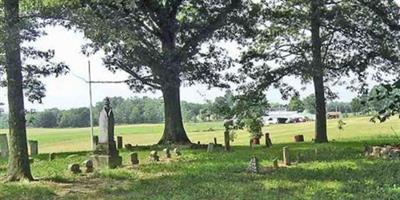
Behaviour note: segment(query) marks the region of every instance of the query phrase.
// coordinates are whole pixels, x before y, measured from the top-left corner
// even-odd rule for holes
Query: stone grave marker
[[[130,154],[130,160],[132,165],[138,165],[139,164],[138,153],[134,153],[136,152]]]
[[[9,148],[8,143],[7,134],[0,134],[0,148],[1,156],[4,157],[8,157],[9,153]]]
[[[207,148],[207,152],[214,152],[214,144],[213,143],[209,143]]]
[[[272,142],[270,138],[270,134],[269,133],[265,133],[265,143],[267,148],[271,148],[272,146]]]
[[[55,153],[49,153],[49,161],[51,161],[55,159],[56,155]]]
[[[294,135],[295,142],[304,142],[304,136],[302,135],[296,135],[295,137]]]
[[[117,147],[118,149],[122,149],[123,147],[123,137],[121,136],[117,136]]]
[[[33,140],[29,140],[28,142],[29,144],[30,154],[31,156],[36,155],[38,155],[38,141]]]
[[[149,157],[151,161],[159,161],[159,159],[158,152],[154,150],[150,152],[150,156]]]
[[[180,150],[178,149],[180,148],[174,148],[173,152],[174,152],[176,156],[181,156],[182,154]]]
[[[88,173],[90,173],[94,171],[94,167],[93,162],[92,160],[87,160],[82,163],[82,164],[85,168],[85,172]]]
[[[165,148],[163,151],[164,151],[166,158],[171,158],[170,148],[169,150],[169,148]]]
[[[80,165],[75,163],[74,164],[70,164],[68,167],[68,170],[73,173],[76,174],[81,173]]]
[[[214,144],[217,145],[217,139],[218,138],[214,137]]]
[[[283,163],[287,166],[291,165],[289,154],[289,147],[285,146],[287,147],[283,147]]]
[[[249,163],[247,170],[247,172],[252,173],[258,173],[260,172],[259,163],[258,159],[256,157],[252,157]]]
[[[96,168],[101,168],[105,167],[110,168],[115,168],[122,165],[122,157],[118,155],[120,154],[116,147],[116,144],[114,138],[114,115],[111,107],[110,106],[110,102],[108,96],[105,100],[105,105],[100,113],[99,120],[99,127],[100,131],[99,136],[99,141],[95,151],[94,150],[94,155],[92,155],[90,160],[92,160]]]
[[[230,141],[230,131],[233,125],[234,125],[234,121],[230,119],[228,119],[224,121],[224,129],[225,127],[224,134],[224,139],[225,147],[225,151],[229,151],[231,150]]]

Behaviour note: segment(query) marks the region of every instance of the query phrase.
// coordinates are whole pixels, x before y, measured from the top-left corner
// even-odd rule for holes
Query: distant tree
[[[351,106],[352,112],[357,113],[361,113],[361,112],[365,111],[364,106],[361,99],[357,97],[355,98],[353,98],[351,102]]]
[[[305,110],[304,105],[304,103],[303,103],[298,95],[296,95],[292,97],[290,101],[288,106],[290,111],[294,111],[303,112]]]
[[[220,97],[216,97],[212,104],[211,111],[216,116],[221,119],[222,118],[226,116],[229,116],[232,111],[232,107],[234,106],[234,96],[232,92],[233,91],[227,90],[225,93],[225,95]]]
[[[66,127],[86,127],[90,126],[90,118],[89,109],[87,108],[75,108],[77,109],[72,109],[62,112],[59,123],[59,127],[65,128]]]
[[[42,112],[39,112],[34,115],[33,124],[33,126],[37,127],[48,128],[53,128],[58,127],[58,123],[61,113],[57,108],[52,108],[54,109],[47,109]]]
[[[316,112],[315,99],[315,95],[313,94],[311,95],[310,95],[303,99],[304,107],[306,111],[312,114],[315,114]]]

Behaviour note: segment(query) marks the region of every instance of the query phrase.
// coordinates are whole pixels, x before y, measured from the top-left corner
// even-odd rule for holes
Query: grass
[[[30,128],[28,131],[28,138],[34,140],[38,140],[39,146],[39,153],[58,152],[63,152],[86,151],[90,150],[90,128],[49,129],[37,128]],[[392,128],[396,130],[400,130],[400,119],[393,119],[383,123],[371,123],[367,117],[362,117],[358,118],[349,118],[344,120],[346,124],[343,131],[339,131],[337,127],[337,120],[328,120],[328,126],[329,138],[339,141],[356,141],[371,138],[381,137],[393,135]],[[163,124],[141,124],[139,125],[122,125],[116,126],[115,131],[116,135],[122,135],[125,143],[130,143],[134,145],[140,145],[153,144],[157,143],[161,136],[163,128]],[[306,122],[308,123],[290,124],[283,124],[267,126],[263,130],[270,132],[273,143],[287,143],[293,141],[293,136],[299,134],[303,134],[308,142],[314,137],[314,122]],[[197,142],[206,143],[212,142],[214,137],[219,141],[223,142],[223,129],[222,122],[209,122],[205,123],[186,123],[185,127],[192,142]],[[249,134],[245,131],[237,131],[236,138],[232,145],[248,145],[249,141]],[[96,127],[95,134],[99,131]],[[0,130],[0,132],[6,132],[6,130]]]
[[[312,123],[283,125],[276,125],[265,128],[272,133],[273,148],[267,149],[260,146],[253,149],[248,147],[248,133],[238,133],[233,148],[233,152],[227,153],[220,151],[208,153],[204,150],[183,149],[183,156],[155,163],[149,162],[147,158],[149,151],[138,151],[141,165],[135,168],[129,166],[129,152],[125,150],[120,151],[125,166],[114,170],[100,170],[90,174],[72,175],[66,169],[67,165],[74,162],[80,163],[89,157],[90,152],[57,153],[55,161],[48,161],[48,154],[41,154],[35,157],[35,161],[32,165],[32,173],[40,180],[32,183],[12,183],[0,184],[0,199],[400,199],[400,161],[366,158],[362,154],[364,144],[396,144],[400,142],[394,137],[391,128],[399,129],[399,120],[392,120],[384,124],[373,124],[368,122],[366,118],[354,118],[346,120],[347,125],[342,133],[337,130],[335,121],[329,121],[330,137],[336,140],[328,144],[314,144],[310,142],[313,130]],[[124,135],[124,139],[134,144],[146,141],[153,143],[157,141],[159,134],[151,132],[161,131],[162,125],[136,125],[134,126],[119,126],[116,131]],[[282,149],[285,145],[290,147],[290,158],[299,162],[289,167],[258,175],[250,174],[244,172],[251,157],[256,155],[260,160],[260,164],[264,167],[271,166],[274,158],[282,159]],[[65,129],[58,133],[54,130],[46,129],[30,130],[30,137],[38,139],[39,143],[47,145],[48,152],[58,149],[49,144],[61,144],[56,137],[61,133],[65,139],[80,135],[81,140],[87,136],[86,129]],[[186,126],[192,141],[210,142],[214,136],[222,136],[221,123],[204,123],[200,124],[190,124]],[[302,143],[291,143],[294,134],[304,134],[308,142]],[[0,160],[0,176],[5,174],[6,160]],[[48,136],[40,138],[39,131]],[[208,131],[210,127],[215,131]],[[161,158],[165,155],[161,152]]]

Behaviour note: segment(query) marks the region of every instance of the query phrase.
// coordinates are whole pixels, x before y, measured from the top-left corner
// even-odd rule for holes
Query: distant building
[[[316,119],[315,118],[315,115],[303,112],[304,113],[299,113],[295,111],[270,111],[272,112],[268,112],[263,118],[265,124],[273,124],[292,123],[296,123],[303,122]]]
[[[337,119],[341,118],[342,114],[341,112],[328,112],[327,114],[327,118],[330,119]]]

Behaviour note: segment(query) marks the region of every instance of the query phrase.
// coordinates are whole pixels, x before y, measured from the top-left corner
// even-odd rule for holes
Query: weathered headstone
[[[73,173],[75,174],[80,173],[81,173],[80,165],[75,163],[74,164],[70,164],[68,167],[68,170]]]
[[[229,151],[231,150],[230,143],[230,129],[231,131],[233,124],[234,126],[234,121],[230,119],[229,120],[225,120],[224,123],[224,129],[225,127],[224,135],[225,151]]]
[[[164,151],[166,158],[171,158],[170,148],[169,150],[169,148],[165,148],[163,151]]]
[[[248,172],[251,173],[258,173],[260,172],[259,167],[259,163],[257,158],[256,157],[252,157],[249,163],[249,165],[247,169]]]
[[[138,165],[139,164],[138,153],[131,153],[130,156],[131,164],[134,165]]]
[[[373,146],[372,149],[372,154],[370,155],[374,156],[379,157],[381,156],[381,153],[382,147],[378,146]]]
[[[99,142],[97,146],[93,156],[90,157],[93,162],[95,167],[98,168],[108,167],[109,168],[115,168],[122,165],[122,157],[119,155],[114,138],[114,116],[111,106],[110,108],[110,103],[109,98],[106,98],[104,107],[100,113],[99,120],[99,127],[100,131],[99,136]]]
[[[209,143],[207,148],[207,152],[214,152],[214,144],[213,143]]]
[[[176,156],[181,156],[182,154],[180,150],[178,149],[180,148],[174,148],[174,150],[173,150]]]
[[[214,137],[214,142],[215,146],[217,143],[217,139],[218,138]]]
[[[94,167],[93,162],[92,160],[87,160],[82,163],[82,164],[85,168],[85,172],[88,173],[90,173],[94,171]]]
[[[121,136],[117,136],[117,147],[118,149],[122,149],[123,147],[123,137]]]
[[[272,142],[270,138],[270,134],[269,133],[265,133],[265,143],[267,148],[273,147],[272,146]]]
[[[283,163],[287,166],[291,165],[289,154],[289,147],[283,147]]]
[[[49,161],[51,161],[55,159],[56,155],[55,153],[49,153]]]
[[[304,142],[304,136],[302,135],[296,135],[295,137],[294,135],[295,142]]]
[[[33,155],[38,155],[38,141],[30,140],[27,142],[29,143],[30,153],[31,157]]]
[[[0,146],[1,156],[4,157],[8,157],[9,153],[9,148],[8,143],[7,134],[0,134]]]
[[[151,161],[159,161],[159,159],[158,152],[154,150],[150,152],[150,156],[149,157]]]

